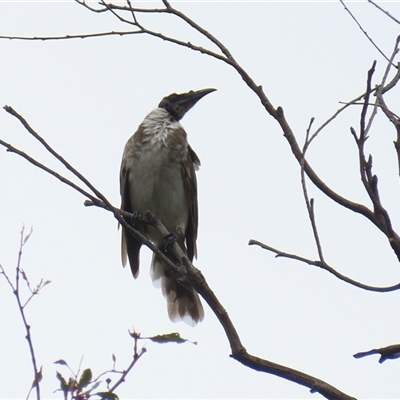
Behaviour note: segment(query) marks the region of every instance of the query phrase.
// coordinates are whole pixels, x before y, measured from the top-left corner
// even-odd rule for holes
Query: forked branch
[[[30,324],[28,322],[25,312],[25,307],[29,302],[33,295],[38,293],[40,289],[47,285],[51,281],[41,281],[40,283],[34,291],[32,291],[28,278],[22,268],[22,257],[23,247],[31,235],[32,231],[29,234],[25,235],[23,227],[20,234],[20,244],[17,263],[15,270],[15,280],[13,283],[6,271],[0,263],[0,274],[4,276],[15,296],[20,314],[22,319],[25,330],[25,337],[27,341],[31,358],[31,362],[33,369],[33,375],[32,384],[28,393],[27,398],[28,399],[33,389],[35,389],[36,395],[36,399],[40,400],[41,397],[40,384],[42,377],[42,367],[38,368],[37,360],[33,343]],[[21,279],[25,282],[32,295],[25,301],[22,300],[21,289]]]

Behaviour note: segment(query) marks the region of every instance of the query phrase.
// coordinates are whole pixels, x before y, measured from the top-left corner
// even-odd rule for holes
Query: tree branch
[[[324,261],[323,251],[322,248],[318,232],[315,218],[314,207],[314,199],[309,199],[307,187],[306,183],[304,167],[305,159],[306,152],[312,140],[313,139],[309,137],[311,128],[315,118],[311,118],[309,126],[306,131],[306,135],[305,142],[303,147],[301,165],[301,182],[303,193],[303,195],[308,213],[309,218],[312,228],[314,238],[320,260]]]
[[[371,4],[372,4],[381,11],[387,16],[398,24],[400,24],[400,21],[394,17],[387,11],[386,11],[382,8],[375,2],[371,0],[366,0]]]
[[[77,39],[81,39],[98,37],[109,36],[121,36],[137,34],[142,34],[145,32],[139,31],[111,31],[107,32],[103,32],[89,33],[70,35],[52,36],[35,36],[31,37],[27,36],[8,36],[0,35],[0,39],[16,40],[31,41],[49,41],[58,40]]]
[[[340,2],[343,6],[346,11],[348,12],[351,17],[355,22],[359,28],[371,43],[386,60],[389,61],[389,59],[383,52],[379,47],[368,34],[366,31],[358,21],[356,17],[353,14],[348,8],[345,4],[343,0],[340,0]]]
[[[269,373],[309,388],[312,393],[317,392],[328,399],[344,399],[349,400],[354,398],[344,393],[327,383],[319,379],[304,373],[249,354],[243,345],[236,329],[227,312],[207,283],[200,270],[194,267],[178,244],[175,241],[171,247],[176,259],[182,261],[188,274],[177,278],[179,282],[185,284],[190,284],[204,299],[217,317],[223,327],[231,347],[231,357],[248,367],[258,371]],[[160,220],[147,211],[146,216],[151,222],[164,238],[169,233],[162,224]]]
[[[28,343],[29,350],[33,369],[33,381],[27,396],[28,399],[32,390],[35,389],[36,393],[36,399],[40,400],[41,396],[40,391],[40,382],[42,378],[42,368],[38,369],[37,363],[31,332],[31,327],[28,323],[25,313],[25,306],[29,300],[26,301],[24,305],[22,304],[20,288],[20,279],[22,275],[30,290],[29,282],[21,267],[22,255],[23,247],[31,235],[32,231],[27,235],[24,235],[24,226],[20,233],[20,244],[17,263],[15,270],[15,284],[12,283],[11,280],[1,264],[0,265],[0,272],[5,278],[12,290],[14,295],[15,295],[19,311],[22,319],[26,334],[25,337]],[[50,283],[47,280],[45,284]]]
[[[360,352],[353,355],[354,358],[360,358],[374,354],[380,354],[380,356],[379,363],[383,363],[385,361],[389,359],[395,359],[400,358],[400,344],[396,344],[377,349],[373,349],[368,351]]]
[[[354,286],[370,291],[377,292],[390,292],[395,291],[400,289],[400,283],[391,286],[385,287],[377,287],[363,284],[348,277],[340,273],[333,268],[324,261],[318,261],[309,259],[293,254],[285,252],[270,246],[261,242],[257,240],[251,239],[248,244],[251,245],[257,245],[264,249],[276,254],[276,257],[282,257],[295,260],[309,265],[318,267],[332,274],[339,279]]]

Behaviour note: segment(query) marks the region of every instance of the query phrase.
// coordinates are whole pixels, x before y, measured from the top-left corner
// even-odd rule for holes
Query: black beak
[[[202,98],[208,94],[213,92],[217,90],[213,88],[207,88],[209,89],[204,89],[197,91],[191,91],[187,93],[182,94],[179,96],[183,96],[175,103],[183,107],[188,111],[191,108]]]
[[[179,121],[185,114],[188,111],[202,98],[208,94],[217,90],[213,88],[209,88],[196,91],[191,91],[186,93],[178,94],[174,93],[166,97],[160,102],[159,107],[167,110],[175,120]]]

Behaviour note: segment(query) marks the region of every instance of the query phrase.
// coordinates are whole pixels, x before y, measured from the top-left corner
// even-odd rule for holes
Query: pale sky
[[[12,106],[66,159],[86,176],[115,206],[119,206],[119,168],[124,145],[143,119],[167,94],[212,87],[219,90],[201,100],[181,121],[202,164],[198,173],[199,209],[198,266],[232,319],[249,353],[321,378],[346,393],[359,398],[400,398],[400,360],[378,364],[378,355],[356,360],[353,353],[399,342],[400,293],[371,293],[351,286],[314,267],[281,258],[246,243],[253,238],[288,252],[314,259],[318,258],[302,193],[299,168],[280,129],[234,70],[211,58],[144,35],[53,41],[0,41],[0,104]],[[175,332],[196,343],[158,345],[144,340],[147,352],[117,391],[120,398],[318,398],[302,386],[246,368],[229,357],[230,349],[220,324],[205,303],[205,320],[195,328],[169,321],[161,290],[153,288],[149,274],[151,251],[142,249],[140,275],[136,282],[120,261],[120,233],[110,212],[82,206],[85,198],[16,155],[0,150],[0,264],[14,277],[21,226],[34,230],[24,249],[22,265],[33,285],[43,278],[53,281],[26,308],[39,366],[43,365],[42,398],[60,398],[56,370],[68,376],[68,371],[52,362],[63,358],[75,370],[83,356],[82,368],[91,368],[96,376],[112,367],[112,353],[117,357],[117,369],[127,368],[132,356],[132,341],[127,332],[133,327],[144,336]],[[367,71],[377,59],[374,84],[379,83],[387,64],[337,0],[333,2],[259,2],[255,3],[187,2],[172,3],[223,42],[276,106],[281,105],[301,144],[311,116],[318,127],[342,105],[365,91]],[[317,222],[326,259],[338,271],[365,284],[385,287],[400,282],[399,265],[384,236],[362,217],[342,209],[309,184],[309,196],[314,197]],[[73,2],[0,2],[0,35],[45,36],[133,29],[109,15],[92,13]],[[310,164],[331,187],[344,196],[371,207],[359,178],[357,150],[349,128],[358,129],[361,106],[351,107],[323,131],[309,150]],[[0,398],[25,398],[33,379],[30,357],[15,299],[5,280],[0,276]],[[374,172],[378,175],[383,204],[391,214],[394,228],[399,228],[399,181],[393,127],[379,114],[366,149],[374,155]],[[400,28],[367,2],[348,2],[349,7],[387,56],[391,55]],[[16,119],[0,108],[0,137],[65,175],[72,176],[33,139]],[[140,19],[154,29],[206,47],[210,44],[170,16],[148,15]],[[379,3],[400,19],[400,2]],[[394,92],[386,98],[398,114],[398,98]]]

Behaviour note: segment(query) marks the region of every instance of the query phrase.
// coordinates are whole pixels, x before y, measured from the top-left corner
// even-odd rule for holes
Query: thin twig
[[[331,122],[342,112],[350,106],[353,105],[362,105],[365,103],[359,103],[357,102],[365,97],[365,92],[352,100],[345,102],[339,102],[340,104],[344,104],[344,106],[340,108],[320,126],[316,129],[314,133],[310,137],[309,142],[311,143],[324,128]],[[397,73],[389,83],[381,89],[382,94],[392,89],[398,82],[400,78],[400,62],[397,66]],[[379,86],[371,89],[371,93],[375,93],[379,87]],[[377,103],[372,103],[369,105],[373,105]]]
[[[314,238],[316,245],[318,254],[321,262],[324,262],[323,252],[319,236],[316,222],[315,218],[314,205],[314,199],[309,199],[307,187],[306,183],[304,167],[306,152],[311,142],[310,137],[310,132],[312,125],[314,121],[314,118],[311,118],[309,125],[306,131],[306,136],[302,152],[303,156],[300,166],[301,166],[301,183],[303,192],[303,196],[305,201],[307,210],[313,233]]]
[[[45,147],[47,151],[59,161],[80,180],[99,198],[108,206],[112,209],[113,208],[109,202],[102,193],[101,193],[91,184],[89,180],[85,177],[78,171],[47,143],[28,123],[23,117],[10,106],[4,106],[4,109],[10,114],[17,118],[22,124],[29,133]],[[91,198],[93,201],[93,195]]]
[[[309,143],[310,144],[326,126],[330,123],[342,112],[350,106],[354,104],[365,96],[365,92],[363,94],[358,96],[354,99],[349,101],[349,102],[344,103],[344,106],[340,108],[330,117],[320,126],[316,129],[314,133],[310,136]]]
[[[388,64],[381,84],[376,92],[376,102],[389,120],[394,126],[396,130],[397,138],[394,142],[398,163],[398,171],[400,176],[400,119],[395,113],[390,110],[385,101],[383,97],[383,93],[388,90],[394,87],[400,79],[400,67],[397,72],[393,78],[385,88],[384,84],[388,76],[391,64]],[[391,60],[394,60],[395,55],[399,52],[400,36],[398,36],[392,53]]]
[[[384,58],[388,61],[389,61],[389,59],[383,52],[379,47],[368,34],[362,26],[358,21],[357,19],[348,8],[345,4],[343,0],[340,0],[341,5],[342,4],[344,8],[349,14],[354,21],[355,21],[357,25],[363,33],[372,44]]]
[[[131,21],[126,19],[122,17],[116,12],[114,11],[112,7],[109,7],[107,3],[106,4],[104,0],[100,0],[100,4],[104,5],[106,9],[111,12],[114,16],[122,22],[135,26],[138,26],[140,30],[144,30],[137,24],[135,17],[133,21]],[[132,8],[131,11],[132,15],[133,13]]]
[[[20,277],[22,273],[21,265],[22,257],[22,251],[25,243],[30,235],[24,236],[24,226],[20,233],[20,245],[15,273],[15,284],[13,284],[11,280],[0,263],[0,272],[5,278],[12,290],[14,295],[15,295],[19,311],[22,319],[26,334],[25,337],[28,343],[29,350],[31,357],[31,361],[34,372],[33,375],[33,382],[30,389],[28,393],[28,398],[33,388],[35,388],[36,394],[36,399],[40,400],[40,392],[41,370],[37,369],[37,364],[36,357],[31,334],[31,328],[27,321],[25,313],[24,306],[22,305],[20,289]]]
[[[368,130],[365,125],[366,115],[368,109],[369,101],[370,96],[372,91],[372,78],[375,71],[376,63],[376,61],[374,61],[372,66],[370,70],[368,72],[367,83],[367,87],[364,98],[364,101],[361,113],[360,120],[360,136],[359,141],[362,146],[364,146],[366,139],[367,141],[368,135]],[[373,118],[373,116],[371,116],[371,121]]]
[[[4,146],[8,151],[17,154],[25,159],[35,166],[43,170],[56,178],[67,185],[71,187],[88,198],[94,203],[97,203],[99,200],[74,183],[58,173],[46,166],[42,164],[24,152],[7,143],[0,139],[0,145]]]
[[[129,373],[131,370],[142,356],[147,351],[145,347],[142,347],[138,353],[137,348],[137,338],[134,338],[135,342],[133,359],[127,368],[127,369],[122,372],[121,376],[118,380],[109,390],[112,393],[117,389],[120,384],[124,382],[126,377]]]
[[[111,7],[116,10],[122,10],[126,11],[131,9],[135,12],[142,13],[164,13],[168,12],[166,8],[159,9],[157,8],[145,8],[131,7],[127,8],[126,6],[120,6],[116,4],[108,4],[109,7]],[[102,8],[95,8],[88,5],[85,0],[75,0],[75,2],[83,6],[89,10],[93,12],[98,13],[108,12],[109,8],[106,7]]]
[[[372,4],[381,11],[398,24],[400,24],[400,21],[393,16],[387,11],[382,8],[375,2],[371,0],[367,0],[368,2]]]
[[[378,107],[381,107],[379,99],[383,97],[378,95],[385,89],[387,91],[389,87],[394,87],[396,81],[392,80],[389,85],[385,86],[388,76],[393,64],[394,59],[397,54],[399,50],[398,48],[400,36],[398,36],[395,43],[394,49],[388,62],[380,84],[376,89],[375,94],[376,98],[374,107],[366,128],[366,135],[367,135],[372,126],[373,121],[378,111]],[[372,85],[370,89],[372,91]]]
[[[342,274],[337,271],[332,267],[325,262],[321,261],[313,260],[293,254],[285,252],[263,243],[257,240],[252,239],[249,241],[249,245],[257,245],[264,249],[276,254],[276,257],[281,257],[295,260],[309,265],[318,267],[332,274],[339,279],[354,286],[370,291],[377,292],[389,292],[396,291],[400,289],[400,283],[391,286],[383,287],[377,287],[363,284],[348,277]]]
[[[0,39],[16,40],[31,41],[48,41],[59,40],[78,39],[93,38],[97,37],[110,36],[122,36],[138,34],[142,34],[145,33],[139,30],[134,31],[111,31],[105,32],[87,33],[71,35],[51,36],[35,36],[31,37],[27,36],[10,36],[0,35]]]
[[[360,132],[358,137],[352,126],[350,130],[357,144],[359,155],[359,169],[362,182],[367,193],[373,205],[376,222],[377,227],[386,235],[392,248],[400,261],[400,239],[396,232],[393,229],[389,215],[387,211],[383,206],[381,202],[378,187],[378,177],[372,174],[372,157],[371,155],[366,159],[364,151],[364,146],[368,137],[365,124],[365,120],[371,92],[372,79],[375,68],[376,62],[374,62],[371,68],[368,72],[367,81],[367,88],[365,96],[365,103],[362,109],[360,120]]]
[[[135,25],[139,26],[135,13],[136,12],[132,9],[132,5],[130,1],[131,0],[126,0],[129,7],[131,11],[132,17]]]

